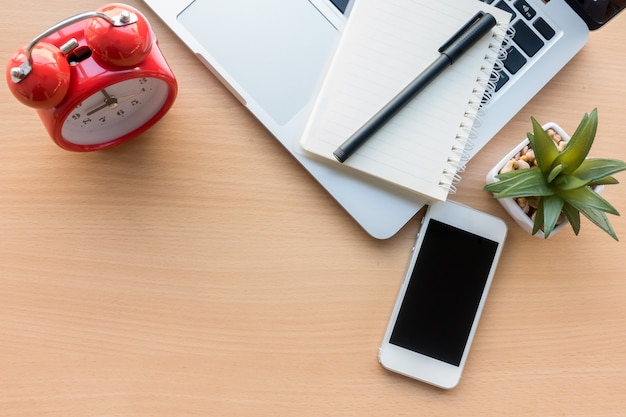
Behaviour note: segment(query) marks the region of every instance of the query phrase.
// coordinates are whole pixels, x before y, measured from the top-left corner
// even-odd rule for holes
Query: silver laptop
[[[307,156],[299,148],[299,137],[306,121],[317,89],[349,13],[352,0],[144,0],[197,56],[262,123],[358,223],[371,235],[380,239],[392,236],[426,203],[415,196],[371,183],[358,174],[353,175]],[[470,152],[471,157],[584,46],[590,29],[601,26],[624,6],[625,0],[537,0],[484,0],[501,8],[510,9],[514,17],[518,38],[509,54],[515,58],[503,71],[496,95],[488,106],[473,148]],[[543,45],[536,52],[537,40],[528,35],[529,31],[537,37],[541,37]],[[604,14],[595,6],[606,2],[610,7]],[[531,38],[532,49],[516,44]],[[555,33],[547,40],[547,27]],[[592,5],[592,9],[584,9],[583,3]]]

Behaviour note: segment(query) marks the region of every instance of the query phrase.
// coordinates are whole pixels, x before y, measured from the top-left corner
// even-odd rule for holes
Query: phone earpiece
[[[21,102],[30,107],[42,109],[55,107],[62,101],[68,91],[70,79],[70,67],[61,49],[49,43],[41,42],[28,51],[21,48],[9,61],[6,72],[7,83],[12,94]]]
[[[98,10],[106,15],[116,23],[112,24],[99,18],[93,18],[87,24],[84,31],[84,36],[88,46],[93,52],[93,57],[100,62],[120,67],[132,67],[142,62],[150,53],[154,40],[154,35],[146,18],[137,10],[127,5],[119,4],[110,4]]]

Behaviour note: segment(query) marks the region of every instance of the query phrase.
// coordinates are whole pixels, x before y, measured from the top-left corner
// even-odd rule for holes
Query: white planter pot
[[[496,199],[523,230],[532,235],[533,226],[533,222],[530,218],[520,207],[514,199],[510,198]],[[527,145],[529,145],[529,141],[527,138],[512,150],[488,172],[486,179],[487,184],[493,183],[498,181],[495,177],[503,166]],[[564,140],[569,141],[570,137],[562,128],[555,123],[550,122],[541,126],[546,130],[550,128],[554,129]],[[554,228],[550,236],[553,235],[569,224],[566,220]],[[541,238],[545,238],[543,231],[541,229],[534,235]],[[602,192],[603,186],[593,187],[595,192]]]

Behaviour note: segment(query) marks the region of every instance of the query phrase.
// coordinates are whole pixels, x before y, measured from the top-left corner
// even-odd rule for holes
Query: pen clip
[[[439,54],[445,51],[455,42],[468,32],[471,27],[475,25],[478,21],[486,15],[486,13],[482,11],[479,11],[464,25],[443,45],[438,49]]]

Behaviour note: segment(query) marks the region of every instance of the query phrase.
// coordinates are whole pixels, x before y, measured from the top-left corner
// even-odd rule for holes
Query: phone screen
[[[453,365],[459,366],[498,246],[497,242],[431,219],[425,232],[422,245],[412,272],[390,339],[390,343]]]

